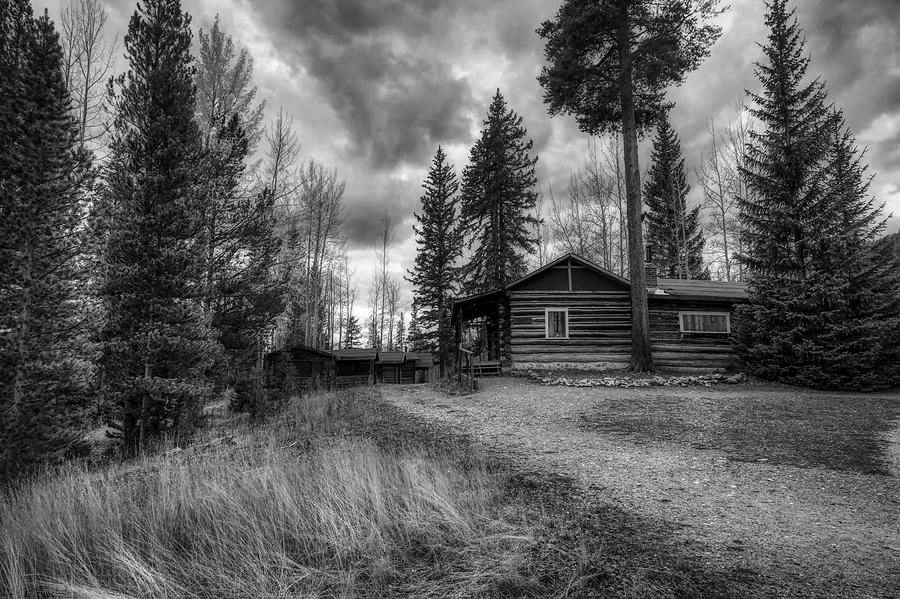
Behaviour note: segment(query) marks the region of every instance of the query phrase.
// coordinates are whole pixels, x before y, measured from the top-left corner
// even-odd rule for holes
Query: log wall
[[[631,361],[631,323],[630,298],[628,292],[550,291],[513,291],[509,293],[511,330],[511,357],[515,368],[571,366],[585,368],[625,368]],[[681,334],[678,318],[679,310],[726,311],[732,308],[730,303],[696,301],[660,300],[650,296],[649,301],[651,340],[656,367],[678,371],[712,371],[728,369],[737,365],[738,359],[727,335]],[[568,339],[546,339],[545,308],[568,308]]]
[[[597,368],[626,367],[630,360],[631,333],[630,302],[628,292],[554,291],[514,291],[510,294],[511,356],[515,368],[555,364]],[[546,339],[545,308],[568,308],[568,339]]]
[[[657,367],[680,371],[704,370],[709,371],[724,370],[737,367],[740,361],[729,335],[719,334],[701,334],[681,333],[678,315],[680,311],[732,312],[731,325],[734,330],[733,305],[727,302],[663,300],[650,296],[649,303],[651,339],[654,362]]]

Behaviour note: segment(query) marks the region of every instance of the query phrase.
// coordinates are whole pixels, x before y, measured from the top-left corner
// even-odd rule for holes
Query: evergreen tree
[[[87,156],[79,148],[79,127],[70,115],[70,101],[62,69],[62,53],[57,35],[46,13],[35,21],[28,1],[0,2],[0,168],[0,453],[0,478],[11,478],[40,462],[56,457],[73,440],[85,415],[91,366],[84,328],[85,319],[83,243],[86,239],[80,226],[84,210],[83,200],[90,174]]]
[[[406,343],[409,351],[419,352],[425,350],[422,344],[421,338],[421,334],[418,323],[418,309],[417,304],[413,302],[410,321],[407,334]]]
[[[523,118],[510,109],[498,88],[492,101],[479,138],[470,150],[470,162],[463,171],[461,198],[461,217],[467,230],[471,231],[469,247],[475,246],[470,262],[465,266],[467,292],[475,293],[500,288],[525,274],[527,265],[526,256],[534,251],[537,241],[532,232],[538,223],[532,212],[537,201],[535,167],[538,158],[529,157],[534,143],[526,138],[527,132],[522,125]],[[424,322],[426,307],[422,305]]]
[[[699,206],[688,211],[687,198],[690,188],[687,182],[679,138],[669,122],[668,110],[662,110],[660,114],[651,156],[651,165],[644,188],[644,198],[647,209],[644,216],[648,242],[653,252],[653,260],[661,277],[683,279],[710,278],[703,267],[702,252],[704,243]]]
[[[765,128],[751,134],[744,170],[751,196],[740,199],[741,219],[745,229],[745,254],[741,257],[749,271],[750,304],[738,310],[738,338],[748,364],[759,375],[806,386],[841,388],[869,388],[897,382],[897,278],[874,256],[874,236],[883,229],[880,209],[867,194],[868,183],[859,155],[840,115],[827,107],[825,86],[818,80],[803,84],[810,59],[804,53],[804,41],[793,10],[788,10],[785,0],[772,0],[765,19],[770,31],[764,50],[765,64],[756,64],[763,91],[752,95],[752,113]]]
[[[239,404],[243,406],[261,373],[256,368],[267,332],[275,316],[282,311],[285,281],[274,276],[274,265],[280,249],[280,241],[275,231],[274,194],[266,188],[253,191],[251,178],[247,176],[247,161],[261,133],[260,122],[263,105],[253,106],[256,89],[250,87],[252,61],[243,50],[235,59],[232,39],[220,30],[217,19],[211,32],[200,36],[200,63],[195,78],[199,98],[195,113],[201,130],[206,167],[201,208],[204,273],[203,309],[224,348],[223,359],[213,371],[215,383],[232,386],[237,391]]]
[[[547,62],[538,79],[545,91],[544,98],[551,114],[573,114],[581,131],[593,134],[609,131],[621,131],[623,139],[623,161],[627,202],[627,229],[632,320],[632,370],[653,371],[641,220],[642,208],[638,146],[638,136],[652,125],[658,112],[665,104],[665,87],[682,83],[687,72],[695,70],[722,31],[712,20],[721,13],[715,0],[564,0],[554,19],[543,22],[537,33],[546,40],[545,55]]]
[[[405,315],[402,311],[398,318],[395,331],[395,339],[394,346],[397,351],[405,351],[406,345],[406,334]]]
[[[462,253],[463,237],[461,225],[457,212],[459,184],[456,175],[443,150],[439,146],[433,160],[431,168],[423,185],[425,192],[421,198],[423,212],[414,214],[417,222],[414,228],[417,244],[417,251],[414,270],[408,272],[407,280],[413,285],[414,303],[414,321],[416,329],[415,346],[437,354],[441,377],[445,375],[453,354],[452,348],[453,340],[450,320],[453,297],[457,291],[456,282],[458,271],[456,264]]]
[[[362,336],[361,326],[357,317],[352,314],[347,320],[344,347],[352,349],[360,347]]]
[[[195,114],[190,22],[177,0],[143,0],[131,18],[124,42],[130,69],[109,86],[116,113],[104,205],[105,240],[102,291],[107,317],[102,336],[104,347],[102,362],[104,392],[120,421],[126,449],[133,452],[147,437],[171,430],[180,431],[189,426],[210,389],[205,374],[219,349],[202,308],[203,291],[203,169],[207,168]]]

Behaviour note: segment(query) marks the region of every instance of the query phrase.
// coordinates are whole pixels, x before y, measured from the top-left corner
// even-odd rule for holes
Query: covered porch
[[[470,368],[476,378],[487,376],[498,376],[510,365],[509,352],[509,335],[508,308],[505,290],[502,289],[461,298],[454,301],[451,321],[455,331],[456,363],[458,367]]]

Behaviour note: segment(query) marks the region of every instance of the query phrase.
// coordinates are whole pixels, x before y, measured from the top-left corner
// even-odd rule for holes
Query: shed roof
[[[423,367],[433,367],[434,361],[432,354],[425,352],[406,352],[406,361],[416,361],[416,366]]]
[[[371,360],[375,359],[378,353],[376,349],[372,348],[363,348],[359,349],[344,349],[334,350],[332,353],[337,360]]]
[[[747,284],[745,283],[718,281],[671,279],[659,278],[657,286],[670,296],[697,299],[731,301],[748,301]]]
[[[326,351],[318,349],[302,344],[295,344],[288,347],[283,348],[271,351],[264,355],[266,358],[286,352],[291,352],[294,350],[302,350],[327,358],[331,360],[332,354]]]
[[[384,364],[399,364],[405,362],[405,352],[388,352],[382,351],[378,353],[378,362]]]

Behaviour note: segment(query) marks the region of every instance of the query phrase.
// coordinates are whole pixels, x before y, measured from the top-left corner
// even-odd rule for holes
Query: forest
[[[268,120],[253,79],[254,60],[216,21],[196,28],[177,0],[145,0],[132,15],[126,32],[108,32],[106,10],[99,0],[72,0],[57,23],[34,12],[28,0],[5,0],[0,6],[2,36],[0,186],[0,402],[4,476],[78,453],[84,431],[103,423],[130,456],[152,438],[189,435],[207,402],[227,396],[233,408],[249,409],[265,399],[260,373],[264,353],[297,344],[323,349],[364,347],[433,352],[445,377],[454,364],[449,317],[454,297],[492,290],[569,251],[632,279],[633,370],[652,369],[646,333],[645,246],[650,246],[661,277],[746,282],[752,295],[735,336],[750,371],[762,377],[817,387],[864,389],[896,385],[899,341],[897,238],[884,238],[885,215],[870,192],[865,156],[824,84],[811,72],[801,28],[786,2],[773,2],[767,17],[770,34],[757,67],[760,87],[736,107],[731,123],[709,122],[707,151],[686,161],[666,93],[707,56],[721,31],[712,21],[724,10],[715,3],[685,3],[681,31],[666,28],[677,13],[643,14],[635,44],[640,69],[610,41],[623,22],[613,8],[571,0],[536,31],[546,42],[546,64],[538,78],[550,116],[574,116],[590,143],[562,195],[541,184],[534,171],[539,158],[512,101],[497,88],[461,172],[438,146],[424,181],[414,226],[417,251],[413,264],[395,265],[396,216],[386,210],[378,223],[367,299],[359,297],[360,274],[349,264],[344,173],[313,158],[301,158],[301,136],[287,107]],[[638,164],[637,142],[643,136],[653,145],[648,166]],[[691,202],[687,163],[693,162],[702,202]],[[597,11],[598,31],[580,32],[583,11]],[[634,90],[608,83],[630,68]],[[596,66],[592,43],[608,46],[608,59]],[[123,51],[126,63],[113,73],[113,56]]]

